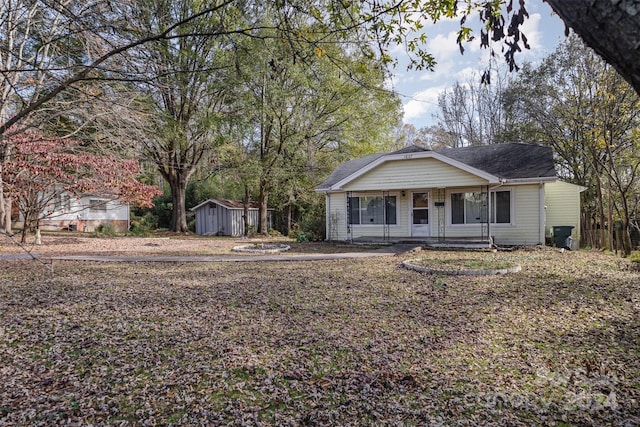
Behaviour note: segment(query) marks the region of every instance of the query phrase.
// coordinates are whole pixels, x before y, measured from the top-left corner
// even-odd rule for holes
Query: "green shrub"
[[[140,223],[149,230],[154,230],[158,228],[158,220],[156,216],[152,213],[150,212],[146,212],[142,217]]]
[[[144,237],[150,235],[153,230],[157,229],[158,225],[158,218],[151,212],[147,212],[141,216],[132,216],[130,223],[130,228],[128,234],[139,237]]]
[[[278,230],[274,229],[270,229],[268,232],[268,234],[272,237],[280,237],[282,235]]]
[[[99,224],[95,229],[93,233],[94,238],[95,237],[113,237],[117,235],[116,231],[112,224]]]
[[[302,229],[296,224],[289,233],[289,238],[299,243],[313,241],[318,241],[322,240],[322,237],[318,235],[315,231],[312,230]]]
[[[195,233],[196,231],[196,221],[195,217],[191,218],[187,218],[187,227],[190,232]]]
[[[139,223],[132,225],[128,233],[129,234],[138,237],[144,237],[149,235],[150,231],[144,226],[140,223]]]
[[[250,225],[247,227],[246,234],[248,237],[252,237],[256,236],[257,232],[257,227],[254,225]]]

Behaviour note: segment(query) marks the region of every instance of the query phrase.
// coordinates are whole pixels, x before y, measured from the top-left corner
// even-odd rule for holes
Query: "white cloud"
[[[387,53],[391,56],[395,58],[401,58],[406,57],[408,56],[404,45],[395,43],[396,44],[389,48]]]
[[[446,60],[450,58],[454,55],[460,55],[459,47],[456,42],[457,38],[456,32],[452,31],[445,36],[441,34],[439,34],[428,41],[427,47],[427,51],[434,55],[434,56],[438,62]]]
[[[456,40],[459,27],[459,19],[449,19],[435,23],[425,21],[425,31],[428,37],[424,50],[434,55],[437,62],[434,71],[406,71],[407,60],[406,53],[402,47],[394,50],[399,61],[392,80],[393,87],[404,98],[404,122],[413,124],[419,128],[433,124],[432,115],[438,112],[437,96],[457,81],[463,84],[480,78],[480,73],[488,68],[491,53],[490,49],[480,49],[480,30],[482,26],[476,14],[470,16],[466,24],[474,30],[475,40],[464,44],[465,52],[461,55]],[[531,46],[530,50],[523,49],[516,57],[517,64],[521,64],[526,60],[536,60],[555,47],[562,32],[562,24],[557,17],[551,16],[547,5],[538,0],[532,0],[527,6],[531,15],[523,25],[522,30]],[[494,59],[496,67],[492,64],[491,69],[503,69],[505,65],[501,45],[496,43],[494,47],[496,55]]]
[[[419,80],[433,82],[437,83],[444,80],[450,80],[452,76],[461,65],[474,58],[469,55],[461,55],[459,48],[456,42],[458,35],[454,32],[450,32],[445,35],[438,35],[429,41],[426,49],[429,53],[433,54],[436,61],[437,62],[432,72],[426,71],[419,76]]]
[[[525,20],[521,28],[521,32],[525,35],[532,51],[534,51],[542,49],[542,33],[540,30],[541,15],[539,13],[535,13],[530,15],[529,19]]]
[[[433,71],[424,71],[419,77],[419,81],[424,81],[437,82],[441,80],[450,78],[451,74],[453,70],[456,66],[456,62],[451,59],[445,62],[438,62],[435,67]]]
[[[462,69],[461,69],[455,73],[455,80],[461,83],[465,83],[471,80],[478,78],[478,67],[467,67]]]
[[[403,120],[405,123],[414,122],[421,122],[430,121],[432,114],[436,112],[438,107],[437,103],[438,97],[443,90],[445,90],[446,86],[436,86],[414,93],[409,101],[403,105],[404,115]]]

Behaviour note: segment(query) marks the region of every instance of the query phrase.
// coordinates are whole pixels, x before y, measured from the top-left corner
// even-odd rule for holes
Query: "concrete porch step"
[[[484,242],[444,242],[426,243],[427,247],[435,249],[486,249],[491,247],[491,244],[488,240]]]
[[[391,238],[387,239],[376,237],[361,237],[353,240],[354,242],[365,243],[382,243],[397,244],[420,245],[436,249],[485,249],[491,247],[491,240],[476,237],[462,238],[441,239],[430,237]]]

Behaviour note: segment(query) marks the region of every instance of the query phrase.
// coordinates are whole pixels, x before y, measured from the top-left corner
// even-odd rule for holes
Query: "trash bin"
[[[571,249],[571,234],[574,226],[553,226],[553,238],[555,246],[561,248]]]

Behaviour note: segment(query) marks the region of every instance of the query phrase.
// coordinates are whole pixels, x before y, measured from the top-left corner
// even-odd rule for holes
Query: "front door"
[[[411,211],[412,215],[412,221],[411,236],[430,236],[429,213],[429,192],[414,192],[412,195],[412,207]]]

